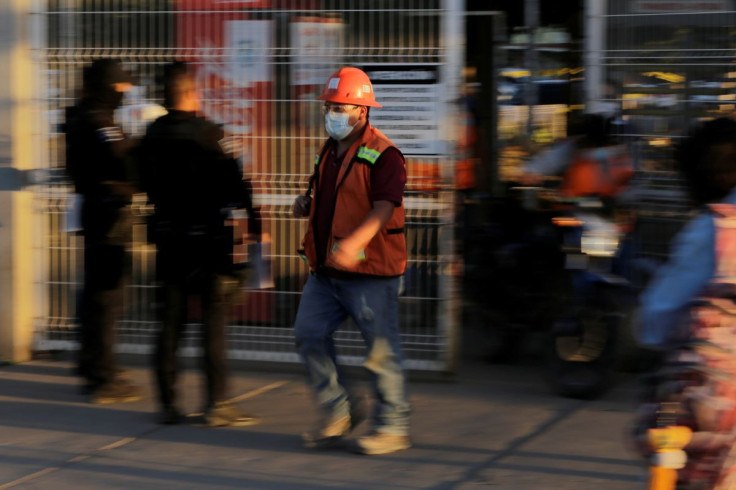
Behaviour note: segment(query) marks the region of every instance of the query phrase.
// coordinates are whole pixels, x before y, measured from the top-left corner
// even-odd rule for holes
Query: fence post
[[[458,125],[458,102],[462,70],[464,65],[465,51],[464,23],[465,19],[465,0],[443,0],[442,36],[445,53],[442,68],[441,78],[444,89],[444,120],[441,127],[446,141],[445,154],[446,158],[442,171],[443,190],[441,198],[443,202],[452,202],[441,219],[439,250],[440,280],[439,287],[440,307],[439,335],[446,340],[445,353],[441,358],[446,372],[457,372],[460,349],[460,317],[459,298],[456,249],[453,226],[457,209],[454,187],[455,181],[456,148]]]
[[[0,12],[0,66],[5,67],[0,72],[0,361],[24,361],[30,358],[32,350],[34,307],[33,302],[32,231],[33,220],[31,191],[22,189],[24,171],[32,168],[32,105],[33,95],[32,64],[30,38],[31,17],[26,0],[10,0]]]
[[[528,109],[528,113],[526,129],[526,138],[531,141],[535,128],[535,109],[539,102],[539,87],[535,82],[538,76],[539,66],[539,54],[537,50],[537,41],[536,37],[539,29],[540,15],[540,0],[525,0],[524,5],[524,16],[528,39],[527,48],[525,54],[525,68],[530,72],[524,84],[524,102]]]
[[[586,0],[585,7],[585,38],[584,43],[585,83],[585,113],[596,113],[603,97],[604,77],[604,63],[602,59],[606,48],[605,44],[606,36],[606,0]]]

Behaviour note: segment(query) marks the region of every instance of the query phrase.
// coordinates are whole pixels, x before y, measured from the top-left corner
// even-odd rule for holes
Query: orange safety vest
[[[350,235],[363,221],[373,208],[370,196],[370,174],[372,167],[385,150],[396,146],[382,133],[368,124],[361,138],[352,144],[348,150],[338,174],[336,186],[336,201],[325,257],[332,250],[336,242]],[[356,269],[346,271],[352,273],[375,276],[395,277],[404,274],[407,261],[407,251],[404,226],[405,212],[403,203],[395,208],[392,216],[386,225],[368,244]],[[308,228],[302,243],[304,253],[311,270],[316,270],[318,258],[313,227],[316,205],[311,205],[310,210]],[[315,200],[319,199],[319,189],[321,181],[319,166],[328,148],[327,141],[322,147],[315,160],[315,178],[310,182]]]
[[[563,176],[560,194],[567,197],[579,197],[590,196],[613,197],[621,193],[626,187],[634,172],[633,162],[625,146],[617,145],[587,150],[578,150],[574,160]]]

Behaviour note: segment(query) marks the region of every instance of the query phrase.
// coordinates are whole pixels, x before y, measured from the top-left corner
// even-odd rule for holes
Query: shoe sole
[[[102,397],[98,398],[94,398],[90,400],[90,403],[96,405],[105,405],[121,403],[127,403],[139,401],[143,398],[141,395],[132,395],[125,397],[112,397],[106,398]]]
[[[311,449],[330,449],[342,447],[345,445],[346,440],[344,435],[323,438],[311,440],[303,435],[302,436],[302,443],[304,448]]]
[[[197,425],[214,428],[221,427],[244,427],[256,425],[260,423],[260,419],[254,419],[246,421],[231,421],[215,422],[211,422],[205,421]]]
[[[358,445],[351,445],[350,449],[353,453],[357,454],[366,455],[381,455],[388,454],[404,450],[411,448],[411,443],[396,445],[386,448],[377,448],[373,449],[369,448],[364,448]]]

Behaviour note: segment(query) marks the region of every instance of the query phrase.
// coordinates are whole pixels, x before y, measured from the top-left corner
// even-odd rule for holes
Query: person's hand
[[[305,217],[309,215],[309,211],[312,199],[308,196],[304,195],[299,195],[295,200],[292,207],[292,213],[293,217],[298,218]]]
[[[347,240],[343,240],[335,243],[331,252],[326,261],[326,265],[329,267],[347,270],[352,270],[356,268],[358,264],[364,257],[364,251]]]

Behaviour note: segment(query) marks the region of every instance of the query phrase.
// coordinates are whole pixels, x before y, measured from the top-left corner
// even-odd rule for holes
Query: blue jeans
[[[297,348],[306,366],[309,382],[316,395],[318,403],[328,416],[340,417],[350,413],[348,394],[337,368],[333,334],[349,315],[360,331],[368,350],[364,366],[372,375],[372,384],[376,399],[376,409],[374,415],[374,428],[378,431],[395,435],[407,435],[409,410],[405,376],[402,366],[402,356],[398,320],[398,278],[363,278],[343,280],[311,274],[304,288],[295,323],[295,334]]]

